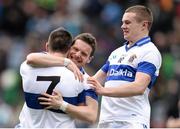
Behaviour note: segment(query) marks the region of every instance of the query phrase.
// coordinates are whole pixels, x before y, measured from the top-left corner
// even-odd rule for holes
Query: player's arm
[[[26,58],[27,64],[31,65],[33,67],[45,67],[60,66],[64,66],[64,57],[59,57],[51,55],[47,53],[48,54],[42,53],[31,53],[29,54],[28,54]]]
[[[46,93],[43,94],[44,97],[39,97],[38,99],[41,101],[40,104],[48,106],[47,109],[53,108],[54,109],[61,109],[65,112],[69,114],[71,116],[78,119],[92,123],[96,122],[98,111],[98,102],[94,99],[88,96],[86,96],[86,106],[77,106],[64,102],[62,97],[60,93],[55,91],[53,91],[53,95],[50,95]]]
[[[93,77],[94,78],[102,85],[104,85],[108,72],[109,65],[109,61],[105,61],[107,62],[102,66],[101,70],[100,68]]]
[[[90,123],[95,123],[97,119],[98,111],[98,102],[94,99],[88,96],[86,96],[86,106],[75,106],[71,104],[68,104],[66,111],[67,113],[73,117],[77,118],[81,120],[86,121]]]
[[[83,81],[83,77],[79,69],[74,62],[67,58],[55,56],[51,55],[47,53],[48,54],[42,53],[33,53],[29,54],[26,58],[27,64],[31,65],[33,67],[46,67],[61,66],[65,66],[74,73],[76,80],[78,77],[78,80]]]
[[[167,120],[166,127],[169,128],[179,128],[180,126],[180,118],[171,118],[171,117]]]
[[[120,86],[112,87],[114,86],[108,87],[108,85],[105,87],[103,87],[96,79],[92,78],[89,78],[88,83],[92,84],[92,88],[94,85],[94,88],[98,94],[106,96],[115,97],[127,97],[139,95],[145,94],[144,93],[146,89],[152,80],[152,84],[158,74],[159,69],[161,65],[161,58],[160,53],[156,52],[149,52],[142,56],[141,61],[140,60],[138,66],[134,81],[119,85]],[[101,69],[108,74],[110,63],[108,60],[106,63]]]
[[[102,85],[104,84],[106,79],[107,73],[106,73],[102,70],[101,69],[98,71],[97,72],[93,77],[94,78],[99,82],[100,82],[101,86]]]
[[[112,97],[128,97],[138,95],[142,95],[149,84],[151,80],[151,79],[150,75],[145,73],[139,72],[138,73],[137,71],[136,76],[134,81],[127,84],[125,84],[115,87],[103,87],[97,80],[92,77],[91,77],[88,79],[88,83],[92,84],[94,86],[92,86],[100,96],[101,95]]]

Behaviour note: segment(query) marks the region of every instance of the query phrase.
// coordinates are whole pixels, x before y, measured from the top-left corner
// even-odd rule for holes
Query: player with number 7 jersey
[[[64,66],[60,67],[37,68],[29,66],[26,60],[20,65],[20,73],[22,77],[23,88],[25,99],[25,103],[19,116],[20,122],[15,128],[74,128],[75,126],[74,118],[70,117],[69,115],[64,112],[68,104],[69,103],[73,105],[77,105],[85,103],[85,91],[84,82],[80,82],[76,80],[74,74]],[[66,30],[61,27],[51,32],[48,40],[46,44],[47,53],[51,55],[62,57],[66,57],[69,47],[72,42],[72,37],[70,33]],[[48,110],[44,108],[46,107],[41,105],[38,99],[43,93],[52,94],[54,90],[61,92],[64,102],[60,105],[59,109],[52,109]]]
[[[60,91],[63,97],[63,100],[71,104],[76,105],[80,104],[81,103],[85,103],[84,83],[80,82],[76,80],[73,73],[65,67],[60,67],[38,68],[34,68],[28,65],[27,65],[25,61],[21,66],[20,69],[20,73],[22,77],[23,83],[23,88],[25,99],[25,103],[23,107],[22,113],[20,115],[20,122],[19,126],[25,128],[23,127],[29,128],[34,127],[43,128],[48,127],[57,128],[64,127],[68,128],[71,127],[71,128],[75,127],[74,123],[74,119],[61,110],[49,109],[51,110],[45,110],[43,106],[39,104],[38,97],[43,93],[45,93],[52,94],[53,90]]]

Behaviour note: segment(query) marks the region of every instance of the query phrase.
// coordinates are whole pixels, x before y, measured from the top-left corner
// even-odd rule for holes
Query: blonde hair
[[[152,11],[148,8],[142,5],[134,5],[136,6],[132,6],[126,9],[125,12],[125,13],[130,12],[137,14],[136,15],[136,20],[139,22],[146,20],[148,23],[148,30],[150,30],[153,22],[153,18]]]

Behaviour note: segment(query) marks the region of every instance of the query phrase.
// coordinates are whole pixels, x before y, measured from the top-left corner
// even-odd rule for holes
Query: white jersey
[[[98,123],[102,123],[114,121],[126,121],[146,123],[148,127],[149,126],[150,116],[150,107],[148,97],[149,92],[155,81],[159,73],[159,70],[161,65],[161,61],[162,61],[160,52],[158,50],[154,44],[150,41],[150,37],[146,37],[136,42],[133,46],[129,48],[127,47],[127,43],[123,46],[119,48],[112,52],[108,59],[106,63],[102,68],[103,71],[107,73],[107,79],[106,77],[105,87],[114,87],[129,83],[134,81],[135,79],[136,72],[142,72],[150,75],[151,77],[151,81],[149,85],[146,89],[143,95],[138,95],[138,96],[118,98],[113,97],[109,97],[103,96],[102,99],[100,117],[100,122]]]
[[[44,92],[51,94],[53,90],[55,90],[60,91],[63,97],[64,101],[65,101],[74,105],[78,105],[80,103],[85,102],[85,100],[84,83],[81,83],[77,80],[75,80],[74,74],[66,68],[64,67],[58,67],[38,68],[34,68],[28,65],[24,62],[22,64],[20,68],[20,73],[22,77],[23,83],[23,88],[25,99],[25,103],[19,117],[20,121],[19,127],[24,128],[74,128],[75,126],[74,119],[72,118],[68,115],[60,110],[45,110],[43,106],[39,104],[38,99],[37,99],[41,94],[42,93],[46,93]]]
[[[96,92],[88,85],[85,87],[85,96],[88,96],[97,101],[98,101],[98,96]],[[85,81],[84,82],[84,83],[88,83],[86,81],[89,76],[82,67],[80,70],[83,75]]]

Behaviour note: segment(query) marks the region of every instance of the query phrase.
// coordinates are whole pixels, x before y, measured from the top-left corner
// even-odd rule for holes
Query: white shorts
[[[111,121],[113,122],[108,122],[100,123],[98,124],[98,128],[132,128],[145,129],[149,129],[149,125],[142,123],[136,122],[122,121]]]

